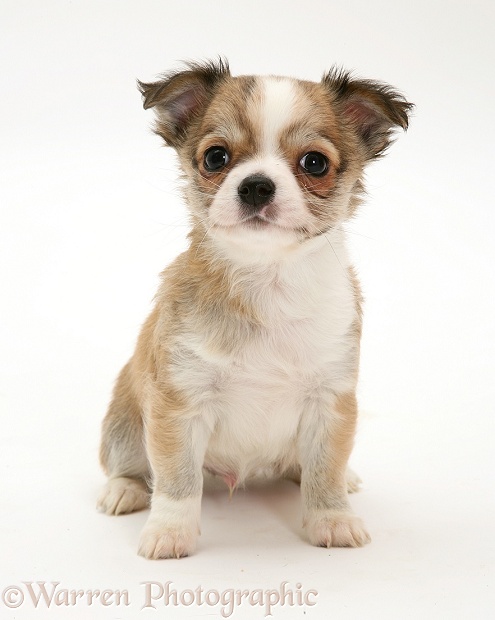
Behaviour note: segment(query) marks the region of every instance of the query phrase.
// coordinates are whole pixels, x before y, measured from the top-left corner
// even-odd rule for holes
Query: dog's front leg
[[[303,499],[303,509],[304,523],[311,543],[317,546],[360,546],[369,542],[370,538],[361,520],[352,513],[347,494],[346,467],[352,448],[355,431],[357,414],[357,405],[354,393],[347,393],[331,397],[331,402],[314,401],[309,404],[301,423],[298,446],[301,469],[301,488]]]
[[[202,467],[210,432],[203,418],[199,415],[192,416],[186,413],[164,413],[161,407],[151,407],[146,424],[146,437],[147,451],[153,478],[153,489],[150,515],[141,535],[139,546],[139,554],[149,559],[176,558],[189,555],[194,551],[200,530],[200,515],[203,480]]]

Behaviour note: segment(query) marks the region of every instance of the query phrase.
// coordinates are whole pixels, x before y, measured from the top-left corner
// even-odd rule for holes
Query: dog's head
[[[195,228],[225,248],[235,248],[249,254],[284,252],[339,225],[353,214],[362,192],[362,174],[366,163],[382,155],[390,143],[394,128],[406,129],[412,105],[388,85],[371,81],[354,79],[346,72],[334,69],[325,74],[319,83],[274,76],[231,76],[227,62],[220,60],[216,63],[188,64],[186,70],[171,73],[154,83],[139,83],[146,108],[154,107],[158,117],[156,131],[168,144],[177,150],[186,179],[186,192]]]

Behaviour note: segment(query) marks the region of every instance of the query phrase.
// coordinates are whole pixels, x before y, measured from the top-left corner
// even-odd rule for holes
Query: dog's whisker
[[[337,253],[334,248],[329,237],[328,236],[327,232],[320,230],[317,226],[312,223],[309,224],[315,229],[315,230],[319,235],[323,235],[323,236],[329,244],[341,268],[343,273],[345,274],[346,278],[348,278],[348,274],[346,270],[344,268]]]

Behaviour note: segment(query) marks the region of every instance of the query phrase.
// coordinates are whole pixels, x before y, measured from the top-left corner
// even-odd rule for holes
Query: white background
[[[176,588],[277,588],[282,581],[319,591],[316,606],[274,608],[274,618],[386,619],[495,618],[494,469],[494,179],[494,2],[445,0],[248,1],[2,1],[0,7],[0,144],[0,226],[1,466],[0,589],[27,581],[61,581],[60,589],[129,589],[131,606],[34,609],[28,597],[16,611],[0,603],[0,618],[104,618],[113,619],[219,617],[219,608],[200,606],[140,610],[144,601],[143,581],[173,581]],[[98,514],[93,505],[104,479],[97,462],[99,428],[116,374],[130,354],[140,325],[149,310],[161,269],[185,246],[186,218],[177,187],[174,155],[150,132],[151,114],[143,112],[134,79],[150,80],[182,59],[202,59],[227,55],[233,73],[278,73],[316,80],[334,63],[395,85],[418,105],[408,133],[400,136],[387,157],[368,169],[369,199],[347,229],[366,298],[360,389],[361,421],[352,462],[363,479],[362,491],[350,499],[372,534],[373,542],[363,549],[316,549],[302,539],[298,488],[289,483],[238,492],[230,503],[226,489],[208,491],[203,502],[202,537],[195,557],[151,563],[136,555],[137,539],[147,513],[115,518]],[[264,618],[264,609],[242,605],[232,618]]]

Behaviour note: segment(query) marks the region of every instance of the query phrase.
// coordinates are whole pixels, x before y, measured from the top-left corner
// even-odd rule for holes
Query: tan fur
[[[329,465],[329,482],[345,479],[345,470],[353,445],[357,419],[358,410],[356,397],[354,393],[337,394],[334,406],[338,422],[334,425],[329,441],[331,457]]]
[[[132,360],[122,370],[117,380],[109,409],[102,426],[102,440],[100,448],[100,462],[107,476],[116,471],[118,476],[142,477],[146,476],[147,470],[140,467],[139,458],[129,461],[118,463],[115,453],[119,448],[121,444],[134,444],[133,451],[137,452],[142,441],[143,425],[142,412],[134,386],[136,379],[132,366]]]

